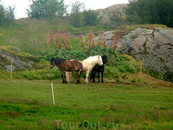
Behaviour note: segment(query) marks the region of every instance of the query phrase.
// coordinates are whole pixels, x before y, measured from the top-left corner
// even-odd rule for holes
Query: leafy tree
[[[129,0],[129,3],[126,9],[125,10],[128,21],[138,23],[147,24],[145,23],[156,24],[164,24],[170,27],[173,27],[173,1],[171,0],[137,0]]]
[[[82,16],[83,14],[83,24],[86,25],[92,26],[96,25],[99,21],[100,20],[98,16],[98,12],[90,10],[86,11],[87,10],[83,11]]]
[[[126,23],[126,19],[125,16],[122,11],[118,9],[119,10],[113,10],[109,12],[108,13],[109,20],[110,20],[112,25],[115,26],[120,26]]]
[[[63,15],[64,15],[66,11],[66,7],[64,3],[64,0],[32,0],[32,4],[30,5],[30,9],[27,9],[27,13],[29,17],[39,19],[47,19],[51,20],[55,17],[63,17]]]
[[[5,8],[1,3],[0,5],[0,26],[7,25],[9,25],[13,23],[15,19],[15,13],[14,15],[15,7],[16,6],[10,6],[7,8]]]
[[[99,22],[100,18],[98,17],[99,13],[95,11],[89,10],[85,10],[85,6],[83,2],[82,4],[80,1],[76,1],[72,3],[71,6],[71,12],[69,18],[71,25],[75,27],[87,26],[90,25],[88,26],[93,26],[97,24]]]
[[[69,17],[70,21],[71,24],[75,27],[81,27],[83,24],[83,18],[82,13],[84,9],[84,4],[79,1],[76,1],[72,3],[71,6],[72,7],[71,12]]]

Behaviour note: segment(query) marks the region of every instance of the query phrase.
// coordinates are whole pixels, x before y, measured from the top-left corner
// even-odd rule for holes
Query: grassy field
[[[49,62],[44,60],[50,56],[58,56],[62,57],[63,51],[59,51],[59,53],[54,53],[55,51],[52,44],[50,46],[50,53],[46,54],[47,48],[47,33],[51,32],[55,37],[59,28],[64,32],[69,34],[69,36],[73,51],[66,53],[70,59],[74,58],[71,56],[81,56],[81,61],[87,54],[78,52],[82,50],[80,39],[70,35],[78,34],[78,29],[71,26],[66,23],[58,24],[63,22],[57,21],[51,23],[41,20],[19,19],[14,25],[0,29],[0,49],[13,55],[25,58],[25,59],[30,58],[36,62],[36,71],[21,71],[13,72],[13,80],[10,80],[10,72],[0,71],[0,129],[30,129],[34,130],[53,129],[127,129],[173,129],[173,84],[158,80],[143,73],[142,77],[139,76],[139,63],[137,62],[131,57],[127,55],[121,55],[107,52],[110,56],[108,59],[110,63],[105,69],[104,77],[106,78],[104,84],[100,83],[94,83],[86,84],[82,82],[81,84],[70,83],[66,84],[62,84],[60,79],[61,75],[58,69],[59,68],[49,69]],[[136,27],[124,26],[118,29],[121,35],[123,35],[134,29]],[[52,104],[51,86],[50,84],[52,81],[54,85],[55,99],[56,105]],[[91,27],[81,27],[82,34],[90,31]],[[102,28],[93,27],[93,31],[101,31]],[[19,49],[19,51],[11,51],[14,47]],[[109,29],[103,28],[105,30],[111,30]],[[85,77],[84,73],[81,77]],[[45,54],[40,56],[40,53]],[[86,40],[87,36],[83,38]]]
[[[65,21],[58,19],[53,20],[55,21],[50,22],[43,20],[38,20],[34,19],[24,18],[25,19],[20,19],[15,21],[14,25],[13,25],[6,27],[1,27],[0,30],[0,47],[1,45],[6,46],[14,46],[25,52],[27,52],[34,55],[38,55],[39,54],[43,51],[47,51],[47,37],[48,37],[47,33],[51,32],[54,36],[54,40],[57,39],[58,30],[61,29],[62,33],[67,33],[69,36],[70,41],[73,50],[82,50],[81,45],[80,39],[72,36],[73,35],[77,35],[78,33],[79,28],[74,28],[73,26],[69,25],[67,21]],[[92,27],[93,31],[101,31],[102,29],[102,27],[93,27],[89,26],[87,27],[82,27],[80,28],[82,33],[88,33]],[[54,50],[54,48],[52,44],[50,44],[50,50]],[[110,28],[107,28],[103,27],[104,30],[110,30]]]
[[[62,84],[61,79],[52,81],[46,80],[12,80],[12,81],[0,79],[0,123],[1,129],[71,129],[82,129],[86,128],[91,129],[162,129],[173,129],[173,84],[167,83],[151,78],[152,83],[145,79],[150,77],[143,76],[143,82],[137,83],[117,83],[109,80],[105,80],[106,83],[75,84],[75,83]],[[53,82],[55,97],[55,105],[52,104],[51,87],[50,82]]]

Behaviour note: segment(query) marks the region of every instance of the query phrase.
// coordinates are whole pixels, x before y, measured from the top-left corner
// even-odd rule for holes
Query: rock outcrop
[[[173,29],[159,28],[152,29],[142,28],[136,28],[136,29],[132,31],[126,35],[121,38],[118,42],[116,50],[118,52],[131,55],[136,58],[136,60],[140,61],[141,59],[143,62],[143,66],[147,72],[148,72],[155,77],[168,81],[173,82]],[[110,33],[106,32],[106,42],[107,46],[112,47],[113,47],[113,38],[109,38],[113,35],[111,31]]]
[[[0,50],[0,70],[3,70],[8,72],[11,71],[11,59],[13,59],[12,64],[13,62],[12,69],[13,71],[26,70],[34,70],[34,67],[35,63],[31,60],[29,60],[26,58],[21,57],[13,55],[7,52]]]

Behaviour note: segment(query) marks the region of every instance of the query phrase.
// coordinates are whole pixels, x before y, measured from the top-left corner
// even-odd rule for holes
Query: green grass
[[[0,80],[0,123],[1,129],[58,129],[58,122],[61,129],[62,128],[72,128],[74,122],[76,124],[75,128],[82,129],[85,127],[89,127],[89,129],[95,128],[95,123],[97,129],[102,128],[107,128],[132,129],[173,129],[173,102],[172,104],[173,96],[173,87],[163,87],[162,82],[159,86],[152,85],[148,83],[141,86],[137,85],[127,84],[123,83],[119,84],[115,82],[111,83],[108,82],[103,84],[99,83],[95,83],[86,84],[82,83],[77,85],[73,83],[63,84],[61,83],[61,79],[57,80],[53,80],[54,85],[55,101],[55,105],[52,104],[51,89],[50,81],[44,80],[34,80],[30,81],[26,80]],[[58,120],[63,120],[59,123]],[[87,125],[89,121],[89,126]]]
[[[47,33],[50,32],[54,35],[54,39],[56,38],[57,40],[58,29],[61,29],[62,33],[68,33],[70,37],[72,33],[73,34],[77,35],[78,33],[79,28],[74,28],[73,26],[69,25],[67,21],[56,19],[54,21],[50,22],[43,20],[39,20],[26,18],[24,19],[20,19],[15,21],[14,25],[12,25],[8,27],[2,27],[0,30],[0,46],[14,46],[25,52],[35,55],[37,55],[43,51],[47,50]],[[79,46],[80,39],[78,38],[77,40],[75,37],[71,37],[70,40],[71,43],[74,50],[79,50],[83,49]],[[93,31],[101,31],[102,29],[102,27],[93,27],[87,26],[89,27],[81,27],[82,34],[83,33],[88,33],[92,27]],[[110,30],[110,28],[105,28],[103,27],[104,30]],[[53,49],[52,43],[50,49]]]

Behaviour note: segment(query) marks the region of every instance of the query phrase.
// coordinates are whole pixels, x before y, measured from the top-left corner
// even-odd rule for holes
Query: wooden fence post
[[[140,66],[140,76],[142,76],[142,61],[141,59]]]
[[[13,58],[11,58],[11,69],[10,80],[12,80],[12,68],[13,62]]]
[[[55,105],[54,92],[53,87],[53,83],[51,82],[52,95],[53,101],[54,106]]]

